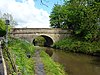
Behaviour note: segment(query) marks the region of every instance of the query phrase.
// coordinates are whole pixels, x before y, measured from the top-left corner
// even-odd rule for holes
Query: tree
[[[73,27],[73,31],[75,35],[82,38],[86,40],[93,40],[97,37],[99,30],[100,26],[96,23],[98,23],[98,18],[100,18],[100,16],[98,15],[100,15],[98,11],[100,11],[100,6],[99,8],[94,6],[98,6],[95,1],[96,0],[77,0],[77,2],[75,3],[76,0],[73,0],[70,7],[74,9],[75,10],[72,10],[74,15],[71,16],[75,19],[70,19],[72,24],[71,24]],[[70,16],[69,16],[70,18],[72,17]]]
[[[51,27],[58,28],[67,28],[73,30],[73,35],[74,33],[75,37],[84,39],[85,40],[89,40],[91,41],[95,39],[98,35],[98,33],[100,29],[100,12],[99,14],[100,10],[100,1],[96,0],[71,0],[67,3],[65,3],[61,6],[62,5],[58,5],[54,6],[53,10],[50,16],[51,20],[50,18]]]
[[[0,37],[5,35],[6,33],[5,29],[6,31],[6,27],[4,21],[3,22],[0,18]]]
[[[56,28],[67,28],[66,21],[65,22],[66,18],[65,20],[66,16],[66,12],[65,7],[64,5],[55,4],[55,5],[52,12],[51,11],[50,20],[51,27]]]
[[[10,26],[15,27],[13,26],[17,25],[17,23],[14,19],[12,15],[8,13],[4,13],[1,18],[1,19],[6,20],[7,18],[10,22]]]
[[[4,36],[6,33],[6,28],[5,21],[6,19],[10,20],[10,26],[8,27],[10,31],[10,28],[16,25],[17,24],[15,20],[13,18],[11,14],[7,13],[3,13],[3,15],[0,11],[0,36]]]
[[[56,28],[60,28],[60,25],[61,21],[60,17],[61,13],[60,15],[61,5],[55,4],[55,5],[52,12],[50,16],[51,20],[50,18],[51,27]]]

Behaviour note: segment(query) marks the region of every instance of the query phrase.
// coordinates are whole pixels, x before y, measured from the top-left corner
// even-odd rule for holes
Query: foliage
[[[0,18],[0,36],[4,36],[6,33],[5,29],[6,31],[6,27],[4,21],[3,22]]]
[[[34,63],[33,58],[29,58],[28,58],[27,54],[30,54],[31,57],[32,57],[32,56],[34,53],[34,49],[33,45],[32,45],[25,41],[23,40],[22,42],[21,40],[12,38],[13,39],[9,39],[9,43],[8,47],[9,45],[9,50],[12,55],[15,60],[16,58],[15,62],[18,67],[19,72],[23,73],[21,74],[24,75],[34,75]]]
[[[52,12],[51,11],[50,20],[51,27],[56,28],[67,28],[66,21],[65,23],[66,18],[65,20],[67,13],[66,15],[67,10],[65,10],[65,6],[60,6],[62,5],[55,4],[55,5]]]
[[[10,22],[10,26],[13,27],[16,25],[17,25],[17,23],[14,19],[12,15],[8,13],[2,13],[4,14],[1,13],[0,15],[2,16],[0,18],[3,20],[8,19]]]
[[[96,38],[97,38],[98,35],[100,31],[100,12],[99,14],[100,10],[100,1],[96,0],[71,0],[67,2],[66,2],[62,5],[60,5],[56,4],[53,9],[50,16],[50,21],[51,27],[56,28],[67,28],[73,30],[73,33],[75,37],[80,38],[84,40],[87,40],[92,41]]]
[[[44,37],[40,36],[39,36],[36,38],[35,39],[34,43],[35,41],[35,45],[44,46],[44,44],[46,41]]]
[[[4,36],[6,33],[6,26],[4,21],[6,20],[4,19],[9,19],[10,21],[10,25],[8,27],[9,32],[11,28],[11,27],[17,24],[14,20],[11,14],[5,13],[2,15],[1,11],[0,14],[0,36]]]
[[[56,42],[53,46],[55,48],[61,49],[66,51],[79,52],[89,54],[94,54],[98,52],[99,54],[100,52],[100,42],[97,42],[95,41],[91,43],[92,42],[82,41],[81,41],[75,38],[73,38],[69,37],[71,38],[66,38],[60,41]]]
[[[44,68],[46,72],[46,75],[65,75],[65,73],[63,67],[59,64],[55,62],[43,51],[41,51],[40,55],[42,60],[44,64]]]

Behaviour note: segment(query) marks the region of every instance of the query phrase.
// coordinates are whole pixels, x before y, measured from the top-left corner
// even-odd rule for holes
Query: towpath
[[[33,58],[35,59],[35,75],[47,75],[45,73],[44,66],[41,60],[40,54],[41,50],[37,50],[36,49],[35,54]]]

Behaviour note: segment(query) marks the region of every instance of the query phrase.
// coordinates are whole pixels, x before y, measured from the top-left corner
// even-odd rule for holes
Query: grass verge
[[[47,54],[43,51],[42,50],[40,54],[43,64],[44,64],[44,68],[46,73],[46,75],[68,75],[66,74],[65,74],[63,66],[53,61],[48,55],[49,54]]]
[[[7,71],[11,71],[8,73],[12,75],[17,75],[18,72],[19,72],[23,75],[34,75],[34,60],[31,58],[34,53],[34,49],[33,45],[32,45],[29,43],[23,40],[18,40],[20,39],[11,38],[13,39],[9,39],[8,49],[9,53],[9,54],[5,51],[4,55],[5,54],[6,55],[5,58],[8,65],[9,70]],[[17,71],[17,72],[13,71],[13,69],[14,69],[12,65],[15,65],[17,68],[16,67]],[[30,53],[30,59],[28,56]],[[11,58],[12,60],[13,61],[10,60]]]

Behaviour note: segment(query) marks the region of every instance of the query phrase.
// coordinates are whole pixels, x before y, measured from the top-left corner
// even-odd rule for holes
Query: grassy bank
[[[6,54],[7,51],[5,51],[4,55],[5,53],[6,56],[5,57],[8,67],[7,65],[8,69],[8,73],[12,75],[14,75],[12,74],[17,75],[17,74],[13,72],[15,71],[14,68],[15,70],[14,65],[16,67],[17,71],[18,72],[22,74],[23,75],[34,75],[34,60],[33,59],[28,57],[28,54],[30,54],[31,58],[34,53],[34,49],[33,45],[32,45],[29,43],[25,41],[17,39],[9,39],[8,49],[8,54],[7,52]]]
[[[52,46],[55,48],[65,50],[65,51],[78,52],[82,53],[96,55],[94,54],[100,53],[100,41],[89,42],[85,41],[81,41],[75,38],[69,37],[70,38],[66,38],[57,42]]]
[[[21,75],[35,75],[35,63],[36,61],[32,58],[34,57],[34,53],[37,52],[34,50],[37,50],[34,46],[26,41],[13,38],[11,39],[9,39],[8,48],[8,50],[4,49],[6,50],[3,51],[5,60],[6,60],[7,66],[8,75],[18,75],[19,72]],[[44,69],[46,73],[46,75],[65,75],[63,67],[59,64],[54,62],[45,52],[43,49],[40,54],[40,58],[41,58],[44,65]]]
[[[58,63],[54,62],[49,56],[48,54],[47,54],[43,51],[42,50],[40,54],[43,64],[44,62],[44,67],[46,74],[47,75],[68,75],[66,74],[65,74],[63,66]]]

